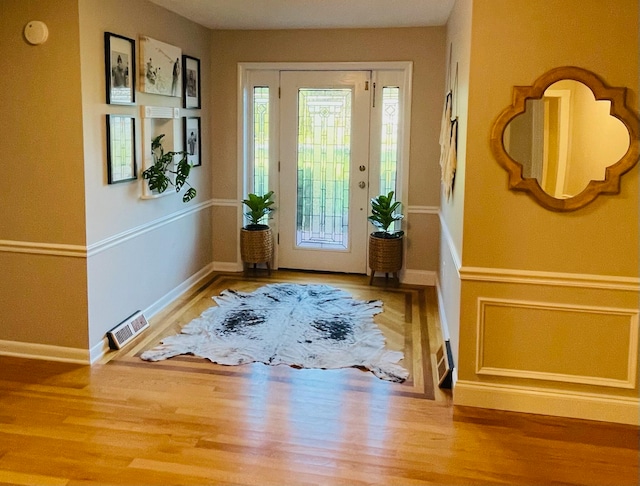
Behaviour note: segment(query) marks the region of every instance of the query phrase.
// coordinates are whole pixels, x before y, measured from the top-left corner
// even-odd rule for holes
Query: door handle
[[[358,184],[358,186],[362,189],[364,189],[366,187],[366,183],[364,181],[360,181]]]

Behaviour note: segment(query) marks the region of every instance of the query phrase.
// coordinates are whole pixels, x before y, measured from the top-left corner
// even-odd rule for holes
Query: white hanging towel
[[[442,173],[442,180],[444,184],[444,190],[447,200],[449,200],[453,187],[453,183],[457,166],[457,135],[458,121],[457,118],[451,122],[451,126],[449,146],[447,155]]]
[[[450,90],[446,96],[442,115],[440,137],[439,142],[441,147],[440,162],[442,180],[444,181],[444,169],[448,155],[450,142],[451,130],[452,99],[452,93]]]

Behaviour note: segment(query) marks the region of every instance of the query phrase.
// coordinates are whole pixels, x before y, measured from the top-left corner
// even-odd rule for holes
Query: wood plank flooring
[[[354,298],[362,300],[383,300],[383,311],[373,318],[384,334],[389,349],[401,351],[406,355],[401,364],[410,371],[410,378],[402,384],[383,384],[389,393],[416,395],[431,399],[443,401],[450,401],[450,393],[439,390],[433,376],[432,370],[435,365],[435,355],[441,334],[436,315],[427,316],[427,308],[436,308],[434,288],[413,286],[399,286],[380,278],[378,286],[370,286],[362,276],[321,274],[310,272],[272,272],[270,277],[259,271],[249,278],[236,274],[218,274],[205,282],[182,302],[177,302],[156,319],[163,324],[152,326],[157,330],[135,345],[108,359],[117,365],[138,366],[154,366],[165,369],[179,367],[184,371],[188,370],[204,373],[246,373],[256,369],[263,369],[264,365],[249,366],[236,368],[216,365],[200,358],[184,356],[157,363],[146,363],[137,357],[142,351],[158,344],[164,336],[179,333],[181,328],[214,304],[212,297],[229,288],[239,291],[250,292],[265,284],[280,282],[309,283],[325,283],[349,292]],[[351,376],[348,381],[367,383],[373,381],[369,373],[343,373],[336,370],[332,376]],[[267,367],[266,374],[274,379],[283,379],[277,374],[281,371]],[[288,374],[291,370],[282,371]],[[320,375],[326,377],[328,373]]]
[[[439,334],[434,288],[386,285],[382,278],[371,288],[364,276],[275,272],[268,278],[262,274],[247,278],[234,274],[217,274],[151,320],[153,325],[139,341],[92,367],[0,356],[0,484],[57,484],[61,485],[116,484],[343,485],[378,484],[391,485],[444,484],[585,484],[638,485],[638,427],[452,406],[451,397],[436,386],[433,379],[433,361]],[[227,287],[248,291],[272,281],[321,282],[343,288],[359,298],[384,300],[384,312],[375,317],[392,349],[403,350],[411,378],[404,385],[386,382],[361,369],[307,370],[257,364],[226,368],[194,357],[179,357],[155,363],[142,362],[135,355],[173,333],[214,303],[209,298]]]

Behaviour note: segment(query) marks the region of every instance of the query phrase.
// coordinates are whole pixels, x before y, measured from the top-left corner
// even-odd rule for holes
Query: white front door
[[[280,146],[279,267],[287,268],[332,271],[365,274],[367,269],[366,250],[369,230],[367,218],[369,211],[369,114],[370,108],[369,71],[282,71],[280,82],[281,91],[280,116]]]

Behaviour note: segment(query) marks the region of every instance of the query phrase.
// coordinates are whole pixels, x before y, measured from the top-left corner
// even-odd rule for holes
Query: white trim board
[[[142,311],[146,318],[150,319],[181,296],[187,293],[197,285],[202,280],[210,276],[214,270],[214,265],[212,262],[166,294]],[[106,335],[95,345],[91,348],[90,357],[93,364],[107,354],[110,350],[108,339]],[[150,323],[150,327],[153,327],[154,323]]]
[[[418,214],[426,214],[439,215],[439,208],[435,206],[405,206],[404,210],[407,214],[411,213]]]
[[[213,262],[213,270],[219,272],[227,272],[234,273],[241,272],[244,270],[242,262]]]
[[[90,350],[84,349],[42,344],[0,340],[0,355],[31,359],[37,359],[73,363],[86,365],[90,364]]]
[[[462,266],[459,270],[461,280],[519,284],[543,285],[552,286],[590,288],[604,290],[611,290],[640,292],[640,279],[636,277],[629,277],[551,272],[492,268],[472,267]]]
[[[87,247],[87,256],[91,257],[114,246],[121,244],[131,239],[136,238],[146,233],[154,230],[212,206],[212,199],[204,202],[185,208],[149,222],[104,239]]]
[[[636,425],[640,425],[640,416],[638,412],[640,405],[640,400],[635,397],[623,397],[611,395],[583,393],[540,388],[476,382],[458,379],[454,387],[453,398],[454,405],[484,408],[526,413],[547,415]]]
[[[477,312],[476,331],[477,335],[475,373],[479,375],[508,377],[515,378],[545,380],[629,389],[635,389],[637,379],[636,374],[638,362],[638,330],[639,318],[637,309],[579,305],[504,299],[486,298],[479,298],[477,302]],[[516,368],[493,367],[484,365],[485,355],[484,351],[485,345],[486,327],[485,314],[488,307],[499,307],[524,310],[547,310],[565,313],[575,313],[589,315],[610,315],[628,318],[628,336],[629,346],[626,351],[627,359],[627,374],[626,379],[615,379],[607,376],[570,374],[545,371],[538,371]]]
[[[419,270],[405,269],[401,274],[401,283],[414,285],[435,286],[436,284],[436,279],[437,275],[435,271]]]
[[[106,335],[89,349],[71,348],[59,346],[13,341],[6,341],[0,340],[0,355],[11,356],[32,359],[67,362],[88,365],[95,363],[110,351],[108,340]],[[214,264],[211,263],[159,299],[143,311],[146,317],[150,318],[194,287],[203,279],[207,278],[213,271]]]
[[[438,304],[438,314],[441,326],[443,333],[443,340],[450,340],[449,324],[445,313],[444,312],[445,304],[439,279],[436,279],[436,292]]]
[[[87,247],[82,245],[76,245],[34,242],[10,240],[0,240],[0,252],[17,253],[22,253],[57,256],[83,258],[87,258]]]
[[[240,207],[242,203],[240,201],[232,199],[212,199],[211,202],[212,206],[229,207]]]
[[[461,257],[456,248],[452,237],[450,233],[447,225],[446,225],[441,212],[438,213],[440,222],[441,237],[444,241],[445,245],[448,249],[455,267],[459,277],[460,275],[460,270],[462,266]]]
[[[77,245],[9,240],[0,240],[0,252],[38,254],[82,258],[87,258],[149,232],[214,205],[214,199],[188,207],[106,238],[90,245]],[[238,202],[234,201],[232,205],[236,206]]]
[[[448,249],[459,276],[461,280],[486,282],[571,287],[589,288],[594,289],[640,292],[640,277],[630,277],[541,271],[467,266],[463,265],[461,256],[457,251],[450,233],[442,217],[442,213],[439,213],[440,218],[441,238]],[[422,209],[415,212],[424,212]]]

